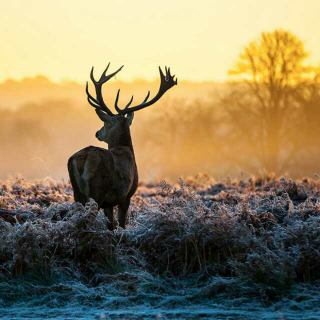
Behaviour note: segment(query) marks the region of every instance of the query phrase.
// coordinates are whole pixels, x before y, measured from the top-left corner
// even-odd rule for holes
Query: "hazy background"
[[[2,45],[0,52],[0,179],[20,173],[27,178],[68,178],[66,162],[74,152],[89,145],[107,146],[97,141],[94,134],[102,125],[91,106],[86,102],[85,86],[92,64],[97,79],[110,60],[111,72],[124,64],[125,68],[103,87],[105,101],[112,108],[118,88],[121,88],[120,104],[124,105],[134,93],[136,103],[142,101],[149,89],[155,95],[159,85],[157,66],[169,65],[178,77],[179,85],[172,88],[156,105],[136,113],[132,128],[132,135],[140,176],[145,180],[183,177],[201,172],[209,173],[217,178],[245,176],[270,172],[298,177],[320,173],[320,84],[319,77],[320,47],[318,39],[320,2],[316,0],[300,2],[284,1],[199,1],[195,4],[188,4],[183,1],[163,1],[159,3],[141,0],[136,2],[95,0],[89,3],[81,1],[53,2],[39,0],[6,2],[0,0],[1,13],[0,30]]]

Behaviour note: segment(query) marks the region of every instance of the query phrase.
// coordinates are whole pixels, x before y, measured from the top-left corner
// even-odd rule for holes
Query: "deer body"
[[[130,128],[133,118],[134,112],[155,103],[161,96],[177,82],[170,74],[170,69],[166,70],[166,79],[160,68],[161,84],[158,94],[151,100],[147,102],[150,93],[139,106],[128,108],[132,102],[133,97],[124,109],[120,109],[117,104],[119,96],[119,90],[116,98],[115,107],[118,112],[116,115],[111,112],[105,104],[102,97],[101,86],[113,76],[120,71],[122,67],[111,75],[106,76],[105,74],[109,66],[106,68],[99,81],[95,81],[92,68],[91,74],[91,78],[95,86],[97,98],[93,98],[88,91],[88,83],[86,88],[89,103],[96,108],[96,112],[100,119],[104,122],[104,126],[95,134],[98,140],[108,143],[109,148],[107,149],[91,146],[85,148],[77,152],[71,156],[68,162],[68,169],[71,183],[73,188],[75,201],[84,204],[91,198],[97,202],[99,208],[103,209],[109,221],[108,228],[113,231],[114,227],[113,207],[118,205],[119,221],[119,225],[124,229],[126,225],[127,214],[131,198],[136,191],[138,184],[138,174],[130,132]]]

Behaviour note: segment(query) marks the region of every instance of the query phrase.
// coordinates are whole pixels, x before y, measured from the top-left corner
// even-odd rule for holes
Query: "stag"
[[[93,97],[89,92],[88,81],[86,87],[87,98],[90,105],[94,107],[98,116],[104,123],[102,128],[96,132],[96,138],[100,141],[105,141],[108,145],[108,149],[92,146],[87,147],[77,152],[70,157],[68,161],[68,168],[70,179],[73,189],[75,201],[84,204],[91,198],[95,200],[98,205],[99,209],[102,208],[108,220],[108,229],[113,230],[115,227],[113,208],[118,205],[119,225],[125,229],[128,210],[131,198],[136,191],[138,184],[138,174],[134,151],[130,131],[130,126],[133,120],[134,112],[150,106],[156,102],[171,88],[178,83],[170,73],[170,68],[165,67],[165,76],[159,66],[160,78],[160,87],[158,93],[149,101],[150,90],[142,103],[138,105],[130,107],[133,100],[133,95],[125,108],[121,109],[118,105],[120,90],[119,88],[115,101],[115,109],[117,113],[115,114],[108,108],[104,101],[102,94],[102,85],[118,73],[123,67],[108,75],[106,73],[109,67],[110,62],[98,81],[96,81],[93,74],[94,68],[92,67],[90,77],[95,87],[96,97]]]

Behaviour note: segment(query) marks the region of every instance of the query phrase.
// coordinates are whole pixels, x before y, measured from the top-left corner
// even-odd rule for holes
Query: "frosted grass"
[[[128,230],[118,228],[113,232],[106,230],[107,220],[92,199],[84,206],[73,202],[71,186],[64,182],[46,181],[31,183],[20,177],[5,181],[0,184],[0,208],[13,212],[12,216],[2,216],[0,222],[0,319],[197,319],[320,319],[320,179],[296,181],[268,176],[241,181],[226,181],[218,183],[203,174],[172,186],[164,182],[157,185],[141,183],[131,205]]]

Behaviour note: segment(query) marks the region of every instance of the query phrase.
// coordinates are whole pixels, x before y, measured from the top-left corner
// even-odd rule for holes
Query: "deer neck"
[[[134,155],[134,151],[131,136],[129,128],[128,129],[123,131],[118,135],[112,139],[108,145],[108,149],[110,149],[122,146],[131,148],[130,149]]]

